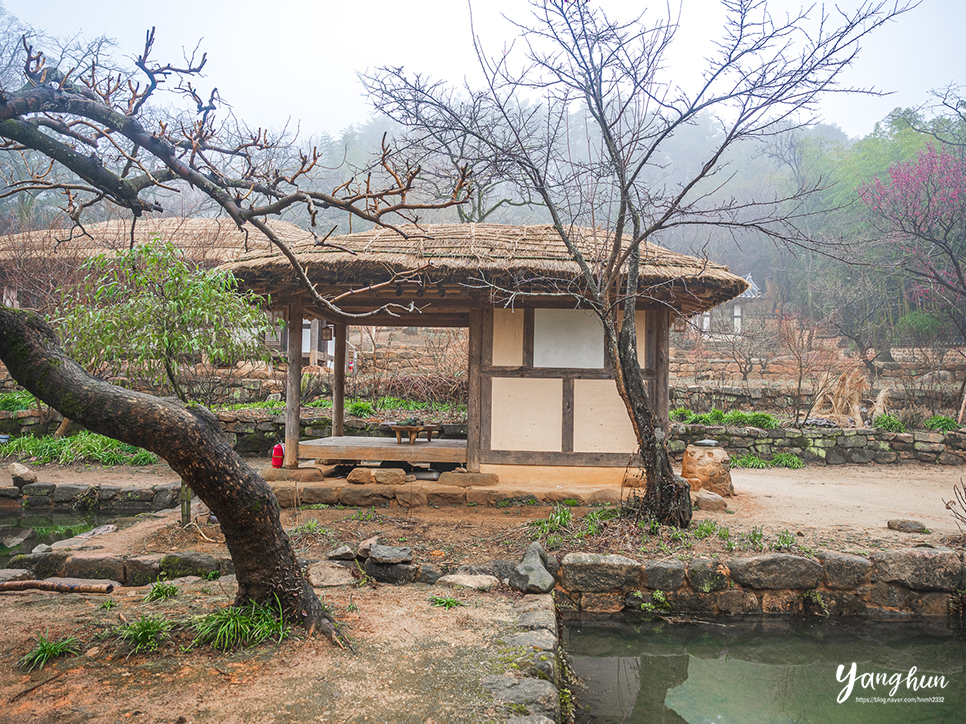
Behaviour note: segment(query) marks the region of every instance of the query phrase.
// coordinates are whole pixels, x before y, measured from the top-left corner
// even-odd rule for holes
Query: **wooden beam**
[[[346,359],[347,333],[347,324],[335,324],[335,349],[333,394],[332,433],[333,437],[341,437],[344,433],[344,413],[345,391]]]
[[[479,472],[480,468],[482,394],[481,396],[483,349],[483,313],[479,305],[470,309],[468,336],[468,368],[467,387],[468,393],[467,412],[468,416],[467,455],[466,465],[469,472]]]
[[[284,468],[293,469],[298,467],[298,451],[300,428],[302,337],[303,318],[301,301],[297,298],[286,309],[287,328],[288,366],[286,382],[286,408]]]
[[[669,348],[670,312],[667,308],[655,310],[652,314],[655,324],[654,342],[656,347],[655,358],[655,377],[654,382],[655,388],[654,411],[660,425],[666,433],[669,428]]]

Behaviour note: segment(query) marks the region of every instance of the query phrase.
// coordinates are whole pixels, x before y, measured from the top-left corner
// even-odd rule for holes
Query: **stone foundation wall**
[[[717,614],[790,614],[866,615],[875,617],[920,616],[947,616],[953,593],[961,590],[966,582],[962,553],[946,548],[911,548],[875,553],[870,558],[822,550],[813,558],[777,553],[725,560],[697,558],[685,563],[677,559],[636,561],[623,556],[571,553],[564,557],[557,583],[557,608],[564,615],[650,610],[660,613]]]

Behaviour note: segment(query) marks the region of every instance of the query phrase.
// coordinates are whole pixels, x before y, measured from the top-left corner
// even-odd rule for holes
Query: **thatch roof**
[[[232,220],[225,218],[141,218],[134,226],[134,245],[142,245],[156,238],[171,242],[185,251],[188,258],[201,264],[214,265],[260,249],[267,250],[269,243],[259,231],[248,234],[238,229]],[[130,218],[85,225],[86,236],[77,228],[72,235],[68,229],[45,229],[0,237],[0,262],[31,256],[57,254],[80,258],[129,249],[132,241]],[[297,226],[283,222],[277,222],[272,225],[285,238],[300,239],[306,236]]]
[[[552,225],[516,226],[493,224],[444,224],[399,227],[404,235],[383,227],[333,238],[320,245],[304,231],[302,241],[287,240],[312,281],[323,287],[359,286],[385,281],[398,272],[420,270],[428,284],[462,284],[479,288],[484,281],[506,288],[524,287],[535,293],[579,276],[579,269]],[[642,247],[641,280],[643,288],[660,288],[660,295],[675,308],[689,315],[712,307],[743,292],[749,284],[723,266],[649,244]],[[275,249],[253,251],[221,266],[233,272],[243,286],[259,292],[275,292],[294,283],[294,276],[288,261]],[[606,258],[611,237],[607,231],[578,228],[573,233],[585,258],[592,261]]]

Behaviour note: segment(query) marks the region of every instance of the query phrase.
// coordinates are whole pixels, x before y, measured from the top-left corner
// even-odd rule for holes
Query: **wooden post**
[[[467,462],[466,467],[469,472],[480,472],[481,415],[482,363],[483,356],[482,311],[478,303],[474,303],[469,312],[468,344],[467,411],[468,423],[467,446]]]
[[[344,433],[344,412],[345,390],[347,330],[346,324],[340,323],[335,325],[335,350],[332,425],[332,437],[341,437]]]
[[[293,470],[298,467],[299,453],[301,378],[303,311],[301,299],[297,297],[287,308],[287,338],[288,366],[286,384],[286,410],[284,468]]]
[[[659,309],[652,313],[651,318],[654,322],[655,330],[653,339],[655,347],[655,382],[654,411],[659,423],[666,433],[668,432],[669,420],[669,347],[670,313],[667,309]]]

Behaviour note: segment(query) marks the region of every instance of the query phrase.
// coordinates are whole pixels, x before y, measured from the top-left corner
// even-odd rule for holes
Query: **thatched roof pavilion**
[[[234,273],[242,287],[271,296],[272,308],[284,308],[291,328],[300,330],[304,316],[326,320],[335,326],[336,351],[332,438],[302,444],[307,456],[349,459],[415,460],[414,454],[430,460],[464,463],[471,472],[490,469],[510,478],[522,468],[581,468],[581,475],[624,468],[636,446],[603,353],[603,331],[598,321],[579,309],[580,271],[552,226],[511,226],[492,224],[447,224],[374,229],[319,241],[312,235],[287,231],[285,240],[321,295],[335,301],[342,314],[316,303],[299,285],[290,263],[277,249],[255,250],[221,266]],[[465,447],[455,452],[422,445],[418,454],[378,439],[342,438],[347,324],[398,326],[461,326],[469,329],[468,434]],[[748,284],[721,265],[645,244],[640,267],[641,295],[637,328],[642,371],[658,415],[667,420],[668,331],[672,312],[689,317],[741,294]],[[573,230],[584,256],[593,264],[606,258],[612,238],[606,231],[581,228]],[[298,404],[288,409],[286,467],[297,465]],[[301,346],[289,340],[289,401],[298,399]]]
[[[377,300],[409,299],[421,289],[416,306],[426,305],[423,322],[404,322],[431,326],[439,305],[453,312],[452,297],[502,296],[500,290],[537,294],[556,290],[579,276],[579,269],[552,225],[516,226],[493,224],[442,224],[417,227],[410,225],[398,227],[403,233],[385,227],[328,239],[321,245],[309,234],[283,234],[311,281],[329,293],[339,294],[352,289],[389,282],[396,275],[411,273],[409,280],[390,283],[390,287],[366,296],[368,301],[345,299],[346,312],[360,311]],[[730,273],[726,267],[649,244],[642,247],[641,284],[651,298],[689,317],[742,293],[748,287],[744,279]],[[241,280],[245,287],[262,293],[285,297],[297,292],[295,278],[287,259],[274,248],[249,253],[223,265]],[[605,231],[577,227],[573,233],[585,258],[591,261],[607,257],[611,236]],[[306,312],[332,318],[325,310],[306,307]],[[448,304],[436,305],[448,295],[452,299]],[[380,324],[394,321],[379,319]]]
[[[18,233],[0,237],[0,264],[29,255],[42,256],[65,254],[80,258],[117,252],[148,243],[155,239],[171,242],[184,251],[188,259],[204,265],[216,265],[250,252],[267,251],[270,244],[260,232],[248,233],[240,230],[230,218],[150,218],[144,217],[133,225],[130,219],[117,219],[85,225],[83,231],[53,228]],[[275,226],[283,238],[302,239],[307,235],[291,223],[278,222]]]

